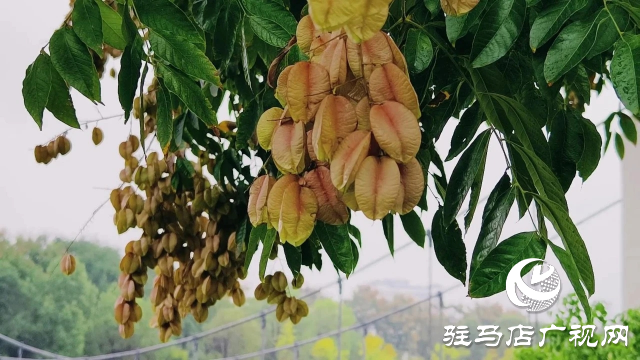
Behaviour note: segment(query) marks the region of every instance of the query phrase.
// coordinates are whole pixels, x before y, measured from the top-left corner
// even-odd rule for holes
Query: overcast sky
[[[68,155],[55,159],[47,166],[35,162],[33,152],[35,146],[46,142],[67,128],[45,111],[43,131],[39,130],[24,108],[21,91],[25,69],[35,58],[52,33],[60,24],[68,9],[68,0],[7,1],[2,9],[6,15],[0,23],[1,42],[4,53],[1,66],[0,111],[0,151],[4,156],[0,180],[0,228],[10,236],[59,236],[69,240],[75,236],[97,207],[109,197],[109,190],[119,185],[118,174],[124,163],[118,154],[118,146],[129,134],[130,126],[119,119],[105,120],[97,125],[104,130],[104,142],[96,148],[91,141],[91,125],[84,131],[73,130],[68,135],[73,147]],[[621,206],[616,206],[578,227],[591,254],[596,276],[596,293],[592,299],[607,302],[610,314],[619,312],[621,305]],[[567,195],[572,218],[577,221],[595,212],[621,197],[621,163],[611,150],[601,161],[599,168],[584,185],[578,178]],[[406,281],[412,286],[423,288],[428,286],[429,252],[413,245],[397,253],[394,260],[389,257],[377,266],[355,274],[345,285],[348,292],[359,285],[381,280]],[[96,215],[83,232],[82,239],[123,249],[127,241],[138,238],[139,232],[130,231],[119,236],[112,222],[113,210],[108,203]],[[79,120],[90,120],[122,113],[117,98],[117,82],[107,76],[102,82],[103,105],[99,109],[73,90],[74,101]],[[372,222],[357,214],[354,222],[362,230],[363,244],[360,259],[361,265],[389,252],[380,221]],[[491,142],[482,196],[487,195],[504,172],[504,159],[496,143]],[[612,111],[618,110],[618,101],[613,91],[608,90],[594,100],[585,115],[595,123],[599,123]],[[471,306],[477,303],[498,301],[507,308],[513,308],[503,293],[486,300],[472,300],[465,297],[466,290],[461,287],[444,298],[446,302]],[[515,206],[503,232],[502,239],[519,232],[533,229],[528,216],[518,221]],[[305,284],[318,285],[335,280],[336,274],[326,259],[323,272],[306,273]],[[433,265],[434,287],[445,288],[456,283],[436,261]],[[466,237],[469,257],[479,230],[479,221],[484,204],[480,204],[475,221]],[[447,154],[449,141],[456,122],[451,121],[437,145],[440,154]],[[401,229],[400,221],[396,221],[396,248],[410,240]],[[421,216],[428,227],[437,205],[431,197],[429,211]],[[255,265],[246,283],[252,289],[257,278]],[[269,270],[274,271],[282,266],[283,262],[273,261]],[[564,294],[570,290],[570,285],[562,273]],[[453,169],[454,162],[446,164],[448,173]],[[108,69],[115,64],[106,64]],[[551,263],[557,265],[554,258]]]

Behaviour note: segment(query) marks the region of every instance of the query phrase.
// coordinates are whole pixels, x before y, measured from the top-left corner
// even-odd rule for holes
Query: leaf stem
[[[626,41],[623,36],[624,34],[621,30],[619,26],[615,20],[608,6],[608,0],[604,0],[603,2],[604,4],[604,8],[608,14],[616,29],[621,39],[626,42]]]

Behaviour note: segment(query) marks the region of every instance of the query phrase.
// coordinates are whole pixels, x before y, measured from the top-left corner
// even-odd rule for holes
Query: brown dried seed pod
[[[244,292],[243,293],[242,289],[237,289],[233,291],[233,293],[232,298],[235,305],[239,307],[243,306],[246,300]]]
[[[302,317],[296,314],[292,314],[294,315],[290,315],[290,319],[293,324],[296,325],[301,321]]]
[[[263,286],[263,284],[259,284],[256,288],[254,292],[254,296],[256,300],[261,301],[267,299],[268,295],[269,295],[265,290]]]
[[[97,127],[95,127],[92,131],[92,140],[95,145],[99,145],[102,142],[103,138],[103,133],[101,129]]]
[[[279,303],[276,309],[276,318],[279,322],[283,322],[289,318],[289,314],[285,312],[284,307],[282,303]]]
[[[128,322],[125,324],[120,324],[119,327],[119,332],[120,336],[124,339],[127,339],[134,335],[134,327],[133,322]]]
[[[294,289],[300,289],[304,283],[304,278],[302,274],[298,274],[292,281],[292,285]]]
[[[299,316],[304,317],[308,316],[309,310],[308,306],[306,302],[302,300],[297,300],[297,305],[296,314]]]
[[[66,155],[71,149],[71,144],[69,140],[64,136],[62,136],[59,144],[58,151],[61,155]]]
[[[62,258],[60,265],[62,273],[66,275],[70,275],[75,271],[76,267],[76,261],[74,256],[68,253],[66,253]]]

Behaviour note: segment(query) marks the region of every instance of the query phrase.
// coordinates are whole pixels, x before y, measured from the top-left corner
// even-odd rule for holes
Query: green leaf
[[[547,141],[541,129],[537,126],[538,122],[534,115],[525,107],[519,102],[512,98],[497,94],[492,94],[496,99],[498,103],[502,108],[510,124],[513,128],[517,137],[525,148],[534,151],[536,155],[549,165],[551,156]]]
[[[58,72],[51,65],[51,88],[47,102],[46,109],[52,113],[56,119],[71,127],[79,129],[80,125],[78,121],[69,88]]]
[[[419,246],[423,248],[425,244],[426,234],[423,224],[419,216],[414,210],[408,213],[400,216],[401,221],[405,231],[410,238]]]
[[[484,119],[483,115],[480,111],[480,101],[476,102],[463,113],[458,124],[455,129],[451,139],[451,146],[448,154],[445,161],[450,161],[460,154],[469,144],[473,139]]]
[[[156,90],[157,106],[157,127],[156,132],[158,140],[162,149],[165,149],[170,144],[173,133],[173,118],[171,104],[170,94],[165,88],[161,80]]]
[[[217,125],[216,114],[213,110],[208,100],[204,95],[198,83],[190,79],[185,75],[164,65],[159,64],[156,68],[158,75],[164,79],[167,89],[180,98],[185,105],[190,110],[208,126]]]
[[[487,155],[485,154],[481,161],[481,165],[477,172],[475,177],[471,186],[471,193],[467,213],[465,214],[464,221],[465,233],[467,232],[470,226],[479,200],[481,189],[482,183],[483,181]]]
[[[140,80],[139,89],[140,102],[141,106],[145,103],[144,98],[144,86],[149,69],[149,63],[145,61]],[[145,132],[144,121],[139,121],[139,131],[140,141],[143,145],[145,143],[145,138],[146,134]],[[142,148],[145,158],[146,156],[146,150],[144,146]]]
[[[560,205],[563,209],[568,210],[568,207],[562,186],[557,178],[553,173],[551,169],[532,152],[518,145],[514,145],[513,147],[519,154],[525,163],[529,174],[538,193],[540,195]]]
[[[73,6],[72,15],[73,29],[80,39],[90,48],[102,57],[103,34],[101,13],[100,8],[96,0],[76,0]]]
[[[473,41],[470,57],[474,68],[482,67],[491,64],[504,56],[513,45],[521,32],[524,22],[526,11],[526,4],[525,0],[495,0],[487,9],[480,22]]]
[[[357,241],[360,246],[362,246],[361,234],[359,229],[353,225],[349,223],[348,226],[348,231],[350,236],[353,240]]]
[[[249,23],[256,36],[257,36],[268,44],[280,48],[285,47],[291,38],[296,32],[297,22],[293,15],[282,4],[272,0],[242,0],[249,17]]]
[[[625,137],[631,142],[635,145],[637,144],[637,130],[634,121],[626,114],[622,112],[618,113],[620,127]]]
[[[169,0],[134,0],[135,8],[137,14],[141,22],[148,27],[153,30],[164,34],[171,33],[175,36],[179,37],[203,50],[205,45],[204,39],[194,23],[192,23],[184,12],[176,5]]]
[[[100,12],[102,20],[102,30],[104,43],[116,49],[121,50],[125,49],[127,42],[124,37],[122,31],[122,27],[123,21],[121,16],[117,12],[100,0],[96,0],[100,9]]]
[[[128,45],[134,42],[135,38],[139,36],[139,34],[137,26],[134,22],[130,15],[131,13],[131,9],[127,1],[123,9],[123,14],[122,19],[123,17],[121,28],[121,32],[126,43]]]
[[[613,5],[609,5],[608,7],[610,15],[603,18],[598,24],[596,31],[596,38],[593,46],[590,50],[586,57],[591,58],[604,52],[610,49],[620,37],[617,26],[623,31],[627,29],[630,22],[629,14],[620,7]]]
[[[241,33],[242,57],[242,66],[245,79],[246,83],[249,85],[249,89],[253,92],[252,86],[251,75],[249,67],[249,63],[247,49],[247,42],[245,32],[244,17],[243,21],[240,27]]]
[[[433,49],[431,41],[428,36],[424,31],[417,29],[409,29],[408,31],[403,53],[404,53],[410,72],[415,74],[420,73],[426,69],[432,61],[433,55]]]
[[[447,187],[443,212],[443,223],[446,227],[454,221],[475,179],[477,174],[484,165],[488,148],[489,140],[491,133],[490,129],[487,129],[478,136],[463,154],[454,169],[449,183]]]
[[[515,191],[511,186],[511,182],[509,176],[505,173],[496,185],[490,194],[483,212],[481,229],[475,246],[473,252],[471,260],[469,276],[473,278],[475,271],[489,254],[497,246],[505,222],[515,199]]]
[[[221,86],[220,78],[215,67],[203,52],[196,46],[181,38],[175,36],[169,32],[164,33],[162,32],[151,31],[149,39],[151,46],[155,56],[166,61],[178,69],[182,70],[186,74],[197,79],[201,79],[209,82],[217,86]]]
[[[447,39],[455,46],[456,41],[466,35],[469,30],[477,21],[489,2],[489,0],[480,0],[476,6],[469,12],[463,15],[457,16],[446,16],[445,20]]]
[[[50,58],[46,53],[41,53],[36,59],[33,64],[28,67],[23,84],[22,93],[25,107],[40,129],[42,130],[43,113],[47,103],[52,84],[52,72],[55,71],[52,66]]]
[[[143,53],[143,41],[138,35],[132,43],[126,46],[121,58],[120,65],[121,63],[120,71],[118,75],[118,92],[119,100],[125,114],[125,120],[128,120],[133,107],[133,103],[138,85],[144,52]]]
[[[248,274],[249,267],[251,262],[254,255],[257,250],[261,240],[265,238],[267,231],[267,224],[262,224],[252,229],[249,238],[249,244],[248,242],[245,258],[244,269],[244,273]]]
[[[440,1],[438,0],[423,0],[424,2],[424,4],[427,9],[432,15],[436,15],[439,12],[440,8]]]
[[[260,260],[259,267],[259,277],[261,281],[264,281],[265,274],[268,261],[273,247],[277,237],[277,232],[275,228],[266,229],[266,233],[263,242],[263,247]]]
[[[471,69],[470,72],[473,82],[474,90],[481,109],[488,123],[496,128],[503,133],[511,133],[510,129],[506,128],[507,123],[503,123],[503,112],[500,105],[492,94],[506,94],[504,84],[507,82],[500,70],[495,66],[489,66],[479,69]]]
[[[237,128],[236,145],[236,149],[243,149],[248,148],[249,142],[253,135],[260,115],[260,105],[256,98],[256,100],[250,102],[248,106],[243,109],[238,118],[237,122],[238,130]]]
[[[581,62],[589,53],[596,39],[598,24],[608,16],[607,12],[602,10],[593,14],[588,19],[573,22],[562,29],[549,50],[544,63],[544,75],[547,83],[555,83],[563,75]]]
[[[577,169],[581,178],[586,181],[590,175],[594,172],[598,165],[601,157],[602,139],[595,125],[591,121],[580,116],[580,123],[585,144],[580,159],[577,164]]]
[[[524,232],[512,236],[498,244],[486,257],[470,278],[469,283],[469,289],[468,293],[471,298],[482,298],[491,296],[506,290],[506,281],[508,274],[517,263],[523,260],[531,258],[543,259],[546,252],[546,244],[536,232]]]
[[[331,225],[318,221],[315,226],[312,234],[308,240],[320,242],[335,267],[347,275],[351,274],[355,268],[356,264],[356,259],[352,248],[347,225]]]
[[[83,95],[91,100],[101,101],[101,89],[98,74],[95,68],[92,57],[88,49],[71,28],[63,28],[55,31],[50,40],[51,61],[55,69],[70,86],[76,89]]]
[[[580,282],[580,276],[579,271],[575,263],[570,254],[560,247],[554,244],[550,241],[547,242],[554,254],[558,259],[569,279],[571,284],[583,307],[587,318],[586,322],[591,324],[592,315],[590,305],[585,290]]]
[[[616,133],[615,138],[615,145],[616,151],[620,159],[624,159],[625,151],[625,146],[622,137],[619,135],[621,134]]]
[[[286,260],[289,268],[293,274],[294,278],[298,276],[300,272],[302,264],[302,256],[301,249],[294,246],[289,243],[284,243],[283,248],[284,246],[284,251]]]
[[[595,291],[595,281],[592,264],[585,244],[578,230],[569,215],[567,210],[557,203],[543,196],[533,194],[536,201],[541,207],[543,214],[553,225],[556,231],[562,240],[565,250],[574,261],[579,273],[581,281],[583,282],[589,294],[592,295]]]
[[[207,32],[212,34],[216,32],[215,31],[217,20],[222,8],[226,2],[218,0],[194,0],[192,10],[195,19],[198,24]]]
[[[231,58],[232,56],[238,28],[242,20],[242,10],[239,6],[237,1],[233,0],[215,0],[223,3],[219,12],[213,39],[217,39],[213,42],[213,47],[215,58],[221,60],[222,65],[219,65],[224,68]]]
[[[640,7],[634,6],[628,1],[624,0],[620,1],[613,0],[611,2],[625,9],[633,20],[635,22],[636,26],[640,26]]]
[[[394,249],[395,251],[394,243],[394,215],[390,213],[385,216],[382,220],[383,232],[387,241],[391,255],[394,256]]]
[[[444,226],[442,214],[442,208],[439,208],[434,216],[432,226],[432,234],[434,250],[437,258],[440,263],[450,275],[459,280],[465,285],[466,280],[466,270],[467,266],[466,249],[458,223],[455,221],[447,227]]]
[[[531,27],[529,43],[532,50],[535,52],[535,50],[543,45],[557,33],[568,19],[575,13],[583,8],[588,4],[588,0],[562,0],[542,10],[537,16]]]
[[[585,145],[580,120],[571,114],[562,111],[557,113],[552,122],[550,128],[549,146],[551,151],[551,162],[552,168],[560,183],[564,191],[567,192],[575,177],[577,169],[577,163],[582,155]]]

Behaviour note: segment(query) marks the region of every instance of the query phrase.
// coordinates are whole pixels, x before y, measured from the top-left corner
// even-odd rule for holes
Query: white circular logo
[[[558,273],[554,267],[540,259],[530,258],[521,261],[514,266],[508,274],[506,281],[506,291],[509,299],[514,305],[524,308],[529,312],[540,312],[548,309],[554,304],[558,297],[560,292],[560,279]],[[535,265],[533,268],[530,284],[526,284],[521,274],[524,267],[531,263],[537,261],[541,261],[542,265]]]

